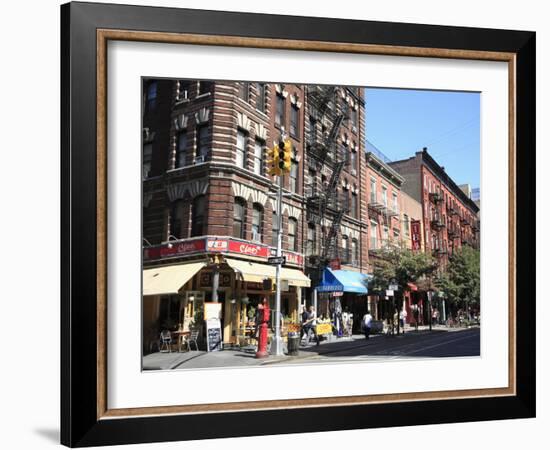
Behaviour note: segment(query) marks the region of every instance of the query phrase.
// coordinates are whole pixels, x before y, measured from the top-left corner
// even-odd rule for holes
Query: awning
[[[329,268],[326,268],[323,273],[322,281],[320,285],[315,288],[319,292],[346,292],[360,294],[368,294],[367,283],[370,276],[359,272],[344,270],[333,270]]]
[[[270,278],[274,279],[276,275],[276,269],[274,266],[229,258],[224,258],[229,266],[239,274],[240,274],[243,280],[249,282],[261,282],[266,278]],[[281,273],[281,279],[288,281],[289,285],[303,287],[310,287],[310,280],[301,270],[286,268],[282,268]]]
[[[199,271],[206,265],[206,261],[168,266],[159,267],[143,270],[143,296],[177,294],[182,287],[188,281]]]

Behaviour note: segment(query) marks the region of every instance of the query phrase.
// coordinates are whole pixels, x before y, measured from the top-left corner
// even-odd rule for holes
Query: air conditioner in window
[[[199,155],[201,156],[196,156],[194,162],[196,164],[204,163],[206,159],[205,155]]]
[[[262,237],[261,233],[259,233],[254,230],[252,230],[252,240],[256,242],[260,242],[262,241]]]

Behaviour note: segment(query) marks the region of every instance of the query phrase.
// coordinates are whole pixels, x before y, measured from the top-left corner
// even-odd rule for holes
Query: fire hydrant
[[[270,317],[270,310],[268,302],[265,297],[262,302],[258,305],[259,313],[258,315],[260,322],[258,326],[258,349],[255,358],[264,358],[268,356],[267,347],[268,328],[268,324]]]

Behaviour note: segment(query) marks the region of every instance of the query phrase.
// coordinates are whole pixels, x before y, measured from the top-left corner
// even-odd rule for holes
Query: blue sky
[[[480,149],[480,94],[459,92],[367,88],[365,92],[366,110],[366,138],[391,160],[408,158],[424,147],[428,147],[428,151],[453,179],[458,184],[469,183],[472,188],[479,187]]]

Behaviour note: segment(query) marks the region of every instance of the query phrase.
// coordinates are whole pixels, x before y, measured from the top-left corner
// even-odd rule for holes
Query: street
[[[471,357],[480,355],[480,328],[462,329],[450,329],[443,327],[438,327],[433,330],[409,331],[403,335],[395,336],[374,335],[368,340],[357,334],[351,339],[343,339],[332,341],[324,341],[318,346],[313,343],[300,347],[299,356],[271,357],[263,359],[255,359],[255,349],[241,350],[227,350],[209,353],[201,351],[162,353],[154,353],[143,358],[143,370],[193,369],[223,367],[262,366],[277,364],[302,364],[362,361],[388,361],[402,358],[413,359],[449,357]]]

